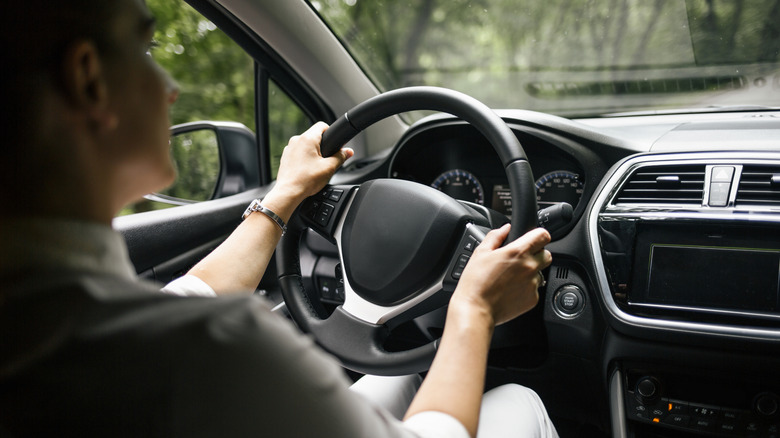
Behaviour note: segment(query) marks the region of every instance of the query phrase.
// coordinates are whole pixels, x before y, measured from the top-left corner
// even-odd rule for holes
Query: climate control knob
[[[638,380],[635,387],[635,394],[638,400],[643,404],[651,404],[655,402],[660,398],[661,386],[659,381],[655,377],[649,376],[645,376]]]
[[[780,409],[780,403],[778,400],[778,396],[772,393],[767,392],[759,394],[755,399],[754,402],[754,407],[756,412],[761,415],[767,417],[771,417],[776,415]]]

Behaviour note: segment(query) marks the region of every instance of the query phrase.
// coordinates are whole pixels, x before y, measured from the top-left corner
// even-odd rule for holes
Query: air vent
[[[780,166],[771,166],[747,165],[743,167],[735,204],[737,207],[752,206],[757,206],[780,207]]]
[[[668,166],[645,166],[637,169],[623,186],[614,202],[616,204],[683,204],[701,205],[703,196],[705,169],[705,165],[670,165]]]

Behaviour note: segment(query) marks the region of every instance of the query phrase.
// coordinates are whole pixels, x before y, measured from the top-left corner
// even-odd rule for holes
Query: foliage
[[[269,119],[268,128],[272,178],[276,178],[281,156],[284,148],[291,137],[299,134],[308,129],[312,122],[281,88],[272,81],[269,83],[268,100],[269,109],[268,114]]]
[[[644,0],[310,0],[382,89],[386,90],[409,85],[437,85],[457,89],[480,99],[496,108],[530,108],[562,114],[578,114],[587,109],[593,114],[630,105],[647,110],[649,101],[630,97],[620,85],[644,91],[643,81],[659,80],[662,85],[667,81],[697,75],[698,68],[719,65],[716,75],[739,74],[729,64],[779,63],[780,59],[780,0],[690,0],[684,1]],[[602,89],[593,85],[609,84],[617,79],[617,87],[609,86],[600,100],[589,94],[587,99],[561,99],[561,93],[546,93],[560,102],[534,98],[533,93],[523,93],[527,86],[538,83],[552,87],[573,87],[574,95],[586,84],[586,89]],[[679,104],[681,97],[654,95],[650,103]],[[580,105],[582,109],[573,111],[571,105]],[[709,91],[706,86],[692,91]]]
[[[173,124],[202,120],[225,120],[243,123],[251,129],[255,130],[254,95],[254,62],[245,52],[211,22],[180,0],[147,0],[147,4],[157,21],[155,36],[158,45],[152,53],[153,58],[179,83],[180,93],[176,103],[171,107],[171,118]]]

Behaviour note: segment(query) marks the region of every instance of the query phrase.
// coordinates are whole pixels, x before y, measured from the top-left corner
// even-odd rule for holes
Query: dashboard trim
[[[587,235],[592,253],[597,285],[608,313],[618,322],[637,328],[747,339],[780,341],[780,329],[740,326],[729,326],[697,322],[657,319],[632,315],[619,308],[611,293],[602,255],[598,232],[598,218],[613,220],[624,219],[635,220],[702,220],[749,221],[759,223],[780,223],[780,210],[774,209],[775,215],[769,216],[769,209],[752,209],[762,214],[737,214],[746,210],[733,207],[716,208],[708,207],[695,208],[676,206],[660,206],[651,210],[646,207],[643,212],[638,206],[629,208],[619,208],[610,203],[635,168],[649,164],[657,165],[672,164],[767,164],[780,165],[780,153],[764,152],[743,153],[727,152],[707,152],[709,153],[655,154],[638,155],[626,159],[617,166],[593,199],[587,218],[588,231]]]

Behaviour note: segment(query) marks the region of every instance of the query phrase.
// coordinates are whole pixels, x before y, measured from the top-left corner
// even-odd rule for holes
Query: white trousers
[[[508,384],[493,389],[484,394],[481,407],[477,438],[521,437],[526,438],[557,438],[558,434],[539,396],[531,389],[515,384]],[[366,375],[350,387],[377,405],[385,408],[397,418],[402,419],[422,381],[419,375],[388,377]]]

